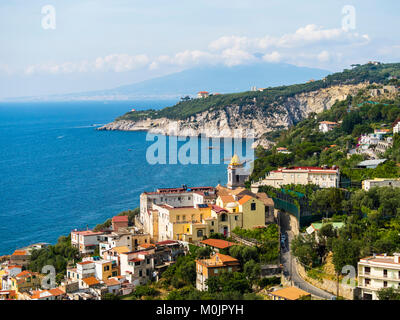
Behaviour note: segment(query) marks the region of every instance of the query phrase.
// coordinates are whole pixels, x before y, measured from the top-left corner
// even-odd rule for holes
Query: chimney
[[[396,263],[400,263],[399,257],[400,259],[400,253],[395,253],[393,254],[394,256],[394,262]]]

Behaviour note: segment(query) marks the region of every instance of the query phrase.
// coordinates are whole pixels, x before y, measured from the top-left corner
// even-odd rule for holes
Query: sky
[[[400,0],[360,0],[350,1],[332,0],[328,1],[312,0],[167,0],[45,0],[0,0],[0,98],[69,93],[112,88],[141,81],[198,66],[220,64],[231,66],[263,61],[267,63],[284,63],[340,71],[354,63],[365,63],[370,60],[385,62],[400,62]]]

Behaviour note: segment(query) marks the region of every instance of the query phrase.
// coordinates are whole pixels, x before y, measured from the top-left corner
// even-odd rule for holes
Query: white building
[[[394,123],[393,128],[393,134],[399,133],[400,131],[400,119],[399,119]]]
[[[339,123],[328,121],[323,121],[319,123],[319,131],[325,133],[329,132],[330,131],[335,128],[338,124]]]
[[[376,187],[400,187],[400,179],[392,179],[378,178],[374,178],[376,179],[371,179],[362,181],[362,189],[366,190],[364,191],[369,191],[371,188]]]
[[[267,185],[272,187],[279,188],[284,185],[293,184],[303,184],[301,185],[314,184],[319,186],[322,188],[339,187],[340,177],[340,172],[338,167],[334,166],[332,168],[310,167],[301,167],[281,168],[272,171],[262,180],[251,185],[252,192],[257,192],[259,186]]]
[[[95,232],[90,230],[86,230],[84,231],[72,231],[71,234],[71,245],[74,247],[79,249],[80,254],[85,255],[89,254],[93,254],[96,247],[98,247],[100,241],[103,241],[104,239],[105,234],[102,232]]]
[[[394,256],[379,255],[361,259],[358,263],[358,286],[361,290],[361,298],[367,300],[378,300],[377,291],[383,288],[393,287],[397,289],[400,288],[400,259],[399,261],[400,253],[394,253]]]
[[[140,195],[140,212],[138,222],[142,225],[144,232],[149,233],[154,240],[157,241],[158,227],[157,223],[158,215],[158,211],[154,210],[153,206],[169,205],[176,208],[183,207],[194,207],[198,204],[208,203],[214,205],[216,197],[215,187],[191,187],[184,186],[180,188],[160,188],[153,192],[145,192]]]
[[[198,91],[197,97],[200,98],[205,98],[209,97],[209,92],[205,91],[200,91],[199,93]]]

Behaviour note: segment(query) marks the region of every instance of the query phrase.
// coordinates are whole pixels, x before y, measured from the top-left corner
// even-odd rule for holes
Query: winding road
[[[323,290],[316,287],[304,280],[299,274],[293,257],[290,250],[290,243],[294,236],[293,230],[291,230],[289,214],[280,211],[280,219],[281,233],[286,235],[286,240],[284,246],[282,246],[281,255],[281,262],[284,267],[284,273],[285,277],[293,282],[293,285],[312,294],[314,296],[318,298],[326,299],[331,300],[336,298],[336,296]]]

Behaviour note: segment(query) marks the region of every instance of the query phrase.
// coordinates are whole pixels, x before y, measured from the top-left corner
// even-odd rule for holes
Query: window
[[[364,267],[364,272],[365,274],[369,274],[370,272],[370,267]]]
[[[387,281],[384,281],[383,283],[383,287],[386,288],[387,286]]]
[[[191,231],[189,230],[191,229],[187,228],[187,232]]]
[[[239,182],[239,175],[236,175],[236,182]]]
[[[139,277],[142,277],[142,270],[139,270]]]
[[[370,285],[370,279],[366,278],[365,280],[365,284],[366,286]]]
[[[256,210],[256,203],[251,203],[251,210],[254,211]]]
[[[236,214],[235,216],[235,221],[237,221],[238,220],[238,216]]]
[[[178,214],[176,217],[177,222],[178,221],[180,220],[180,216]]]
[[[203,237],[203,230],[197,230],[197,237]]]
[[[214,229],[210,229],[210,233],[214,233]]]
[[[383,276],[386,277],[387,277],[387,271],[385,268],[383,271]]]
[[[187,216],[183,215],[182,220],[185,221],[186,221],[186,217]]]
[[[235,207],[234,209],[233,207],[233,213],[237,212],[236,211]]]
[[[222,214],[221,217],[221,221],[227,221],[227,215],[226,214]]]
[[[212,220],[211,225],[214,226],[214,221],[213,222]]]
[[[146,275],[149,276],[150,274],[150,270],[148,269],[146,269]]]
[[[135,262],[135,266],[140,266],[140,261],[136,261],[138,262]]]
[[[150,259],[146,259],[146,263],[149,264],[150,264]]]

